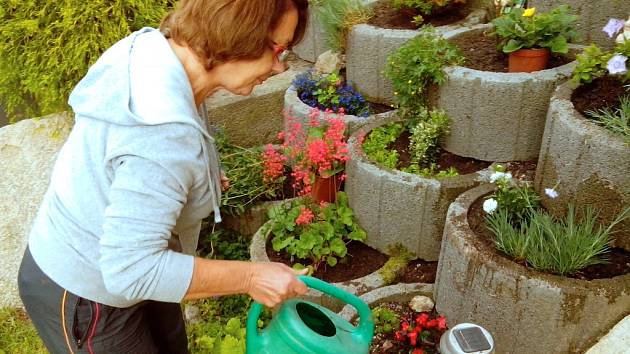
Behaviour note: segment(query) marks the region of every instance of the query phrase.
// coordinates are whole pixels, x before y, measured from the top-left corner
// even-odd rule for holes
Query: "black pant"
[[[153,301],[145,301],[127,308],[116,308],[85,299],[66,291],[44,274],[34,261],[27,247],[20,268],[18,278],[20,296],[28,314],[48,350],[52,353],[125,354],[171,354],[188,353],[185,326],[180,305],[175,303],[169,303]]]

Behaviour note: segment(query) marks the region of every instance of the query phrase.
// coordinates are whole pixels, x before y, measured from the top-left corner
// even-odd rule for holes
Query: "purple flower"
[[[609,37],[612,38],[619,32],[623,29],[625,22],[626,21],[618,19],[612,18],[611,18],[603,29],[604,33],[605,31]]]
[[[627,71],[626,63],[627,57],[619,54],[616,54],[609,60],[607,64],[607,68],[609,72],[611,75],[618,74],[624,74],[622,73],[628,72]]]

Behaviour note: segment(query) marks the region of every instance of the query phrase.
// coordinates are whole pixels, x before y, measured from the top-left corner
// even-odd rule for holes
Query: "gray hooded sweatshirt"
[[[215,221],[220,222],[218,203],[220,199],[220,168],[214,142],[207,129],[205,115],[197,109],[190,84],[183,67],[164,37],[157,29],[145,28],[130,35],[107,50],[72,92],[69,102],[75,113],[75,124],[55,163],[49,187],[30,233],[29,247],[34,259],[44,273],[65,289],[79,296],[111,306],[127,307],[144,300],[181,302],[191,282],[196,247],[202,219],[214,211]],[[171,250],[168,245],[178,245],[182,252]]]

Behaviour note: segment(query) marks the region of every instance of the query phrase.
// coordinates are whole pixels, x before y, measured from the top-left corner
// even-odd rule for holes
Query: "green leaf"
[[[274,237],[274,239],[272,239],[272,246],[274,250],[274,251],[278,252],[290,245],[295,239],[292,235],[291,237],[284,238]]]
[[[328,257],[327,258],[327,264],[332,267],[334,267],[337,263],[337,258],[333,257],[335,256],[330,256]]]
[[[518,41],[514,39],[510,39],[507,43],[503,48],[503,52],[506,53],[511,53],[518,50],[522,48],[524,43],[520,41]]]
[[[365,231],[361,229],[357,229],[349,233],[347,237],[352,240],[359,241],[365,241],[367,237],[367,235]]]
[[[569,46],[568,45],[566,38],[562,36],[557,36],[559,37],[555,37],[549,44],[551,45],[549,47],[552,52],[557,53],[564,53],[564,54],[568,53]]]
[[[339,238],[338,238],[331,240],[329,247],[333,253],[341,257],[345,257],[347,253],[347,248],[343,240]]]

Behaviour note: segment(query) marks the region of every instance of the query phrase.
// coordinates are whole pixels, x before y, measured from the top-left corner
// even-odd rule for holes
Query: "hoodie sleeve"
[[[100,240],[100,266],[106,288],[110,293],[132,300],[152,300],[168,302],[181,302],[191,282],[194,262],[194,257],[167,249],[169,238],[184,205],[190,188],[193,184],[193,178],[182,180],[180,170],[177,178],[161,165],[148,159],[132,155],[125,155],[113,161],[114,174],[109,194],[109,204],[106,209],[102,236]]]

